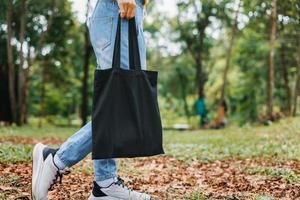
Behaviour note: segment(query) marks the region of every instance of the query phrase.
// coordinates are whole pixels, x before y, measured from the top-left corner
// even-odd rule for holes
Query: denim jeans
[[[91,43],[93,47],[97,60],[97,69],[101,70],[113,67],[112,66],[112,61],[116,31],[119,13],[119,9],[116,0],[98,0],[93,13],[90,17],[87,24],[89,29]],[[70,167],[77,163],[87,156],[92,151],[92,135],[91,122],[89,122],[60,146],[57,155],[66,166]],[[104,159],[100,160],[93,160],[95,180],[100,181],[111,178],[116,177],[116,163],[114,159]],[[143,32],[143,6],[142,4],[143,0],[136,0],[136,19],[138,40],[142,69],[146,69],[146,50]],[[128,20],[122,20],[121,31],[121,68],[129,69],[128,46]]]

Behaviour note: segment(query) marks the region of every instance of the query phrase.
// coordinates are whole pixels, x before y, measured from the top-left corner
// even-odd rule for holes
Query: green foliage
[[[9,144],[1,143],[0,146],[0,163],[10,163],[14,164],[15,163],[26,162],[30,162],[31,160],[31,153],[32,149],[31,146],[27,145],[21,145]]]
[[[233,114],[235,114],[235,119],[242,124],[248,121],[256,121],[258,116],[258,112],[261,108],[259,106],[264,104],[267,98],[266,93],[266,84],[265,80],[267,76],[267,67],[268,65],[267,60],[268,54],[267,41],[264,40],[260,41],[260,35],[256,32],[250,29],[249,31],[245,30],[243,38],[238,40],[236,46],[236,56],[235,58],[236,64],[239,68],[240,71],[238,75],[239,76],[238,80],[230,87],[229,92],[230,109]],[[263,87],[254,87],[258,85]]]
[[[229,85],[227,93],[227,99],[229,106],[229,111],[228,115],[230,120],[242,124],[249,122],[255,122],[259,117],[265,113],[266,96],[268,75],[267,72],[268,67],[270,22],[270,15],[271,1],[242,1],[242,10],[239,16],[239,30],[237,39],[233,52],[231,68],[228,75],[228,79]],[[177,31],[182,30],[175,41],[178,43],[186,42],[191,44],[192,51],[188,51],[188,46],[183,45],[182,52],[179,56],[189,58],[196,52],[202,53],[205,60],[204,65],[206,69],[206,84],[205,89],[207,96],[211,119],[216,108],[217,101],[219,97],[225,63],[223,58],[226,54],[234,14],[232,1],[220,1],[216,5],[214,1],[195,1],[191,2],[187,1],[179,1],[178,5],[180,14],[171,19],[170,23],[173,31]],[[295,53],[296,49],[297,34],[299,31],[299,18],[296,13],[300,6],[295,1],[278,3],[278,20],[276,54],[275,60],[276,64],[275,101],[278,110],[284,110],[286,102],[292,100],[286,94],[283,82],[282,68],[287,68],[290,89],[294,84],[297,58]],[[195,34],[197,26],[204,27],[217,31],[223,31],[227,34],[220,36],[217,40],[208,34],[204,41],[211,41],[208,43],[204,42],[204,51],[198,50],[201,33]],[[195,76],[189,75],[189,81],[185,82],[186,88],[194,88],[188,95],[196,94]],[[195,66],[192,60],[185,59],[186,63],[179,68],[186,70],[189,65]],[[178,94],[174,89],[176,84],[171,84],[164,87],[166,91],[171,91]],[[197,24],[195,8],[201,9],[199,17],[201,23]],[[174,72],[176,68],[177,59],[170,58],[170,61]],[[285,61],[282,61],[281,52],[282,44],[285,44]],[[165,81],[169,78],[173,81],[178,80],[172,76],[166,76]],[[191,12],[195,13],[194,18],[188,17]],[[220,21],[220,26],[216,28],[217,21]],[[165,74],[171,74],[169,69]],[[204,21],[210,16],[209,21]],[[183,104],[179,109],[183,110]],[[177,85],[177,90],[181,89]],[[177,21],[181,22],[176,24]]]
[[[171,16],[158,10],[160,3],[151,3],[148,7],[148,16],[145,21],[144,26],[148,47],[147,57],[148,69],[160,71],[158,84],[160,104],[163,121],[168,125],[176,123],[188,123],[193,127],[196,120],[193,106],[198,94],[197,69],[201,60],[203,71],[201,75],[205,83],[204,88],[210,119],[215,118],[217,105],[223,81],[223,74],[235,13],[237,1],[231,0],[176,0],[177,9],[176,15]],[[78,21],[71,7],[71,1],[60,1],[46,0],[42,2],[35,0],[27,0],[25,46],[30,48],[30,55],[27,50],[24,55],[29,68],[28,115],[35,117],[43,114],[47,116],[70,119],[78,117],[82,98],[81,93],[83,70],[85,24]],[[226,99],[229,106],[228,120],[241,125],[250,122],[256,122],[265,111],[267,83],[268,77],[270,28],[271,22],[270,18],[271,0],[243,0],[238,20],[238,29],[237,36],[233,49],[230,68],[228,74],[228,85],[226,93]],[[291,95],[287,91],[287,85],[291,91],[295,84],[297,61],[297,49],[299,45],[300,20],[299,16],[300,6],[297,0],[277,1],[277,28],[275,58],[275,95],[274,103],[277,111],[285,112],[291,99]],[[13,1],[13,16],[14,58],[17,72],[19,67],[18,45],[20,26],[20,1]],[[7,75],[6,33],[6,12],[0,12],[0,47],[0,69]],[[92,97],[93,72],[95,68],[95,58],[93,57],[89,68],[88,95]],[[0,1],[0,9],[6,11],[7,1]],[[5,76],[0,82],[7,87]],[[92,98],[89,98],[89,109],[91,112]],[[42,113],[42,96],[44,100],[44,113]],[[285,68],[287,72],[286,77],[282,74]],[[44,86],[46,95],[41,95]]]

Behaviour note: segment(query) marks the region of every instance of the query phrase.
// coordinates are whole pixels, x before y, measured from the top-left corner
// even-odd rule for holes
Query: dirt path
[[[196,191],[203,192],[206,197],[210,197],[214,199],[248,199],[258,194],[267,196],[271,196],[283,199],[300,199],[300,184],[296,177],[300,175],[300,163],[294,162],[281,163],[275,164],[269,161],[246,160],[242,161],[219,161],[212,163],[206,164],[195,162],[188,165],[175,159],[167,157],[154,157],[142,159],[123,159],[118,161],[119,169],[119,175],[124,178],[128,185],[135,189],[147,192],[158,197],[158,199],[180,199]],[[57,185],[50,193],[50,199],[87,199],[91,188],[91,184],[93,180],[91,160],[88,158],[71,169],[72,173],[64,177],[62,185]],[[30,195],[31,164],[0,164],[0,198],[9,199],[28,199]],[[278,174],[273,176],[261,174],[261,171],[254,173],[250,169],[273,169],[276,173],[276,169],[284,169],[286,173]]]

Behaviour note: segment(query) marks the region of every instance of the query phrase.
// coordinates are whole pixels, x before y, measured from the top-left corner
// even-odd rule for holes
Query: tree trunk
[[[271,25],[270,44],[270,51],[269,60],[268,87],[267,89],[268,93],[267,110],[267,114],[270,120],[271,118],[272,120],[273,110],[273,102],[274,84],[274,61],[275,49],[276,31],[276,21],[277,11],[276,0],[273,0],[272,5],[272,15],[271,19],[272,23]]]
[[[88,87],[89,71],[89,67],[91,52],[91,48],[89,38],[88,29],[89,28],[85,27],[85,31],[84,35],[85,41],[85,49],[84,60],[84,64],[83,68],[84,68],[82,91],[82,95],[81,114],[82,126],[83,126],[87,123],[88,113]],[[88,13],[89,0],[87,3],[87,13]],[[86,20],[87,18],[87,14],[86,15]]]
[[[204,89],[205,81],[205,74],[203,68],[203,62],[202,57],[204,45],[205,34],[205,30],[209,23],[209,17],[212,15],[208,14],[204,19],[201,19],[201,15],[199,10],[195,2],[196,1],[193,1],[193,5],[198,14],[197,15],[197,19],[196,26],[199,33],[199,34],[194,37],[193,40],[188,40],[190,39],[185,40],[187,47],[187,48],[194,60],[196,65],[196,84],[198,87],[198,98],[200,99],[204,99],[205,97]],[[195,51],[192,47],[194,42],[199,46],[199,50]],[[179,26],[180,28],[181,26],[179,16],[181,15],[178,15],[177,19]]]
[[[203,62],[200,61],[196,62],[197,68],[197,77],[198,93],[198,98],[201,99],[205,98],[204,89],[205,76],[203,72],[203,68],[202,63]]]
[[[291,115],[291,90],[289,84],[288,70],[287,67],[288,67],[286,63],[286,56],[285,52],[286,48],[284,42],[282,42],[281,45],[280,51],[281,63],[282,69],[283,85],[285,96],[285,100],[283,108],[284,113],[288,115]]]
[[[42,66],[41,65],[42,69],[41,75],[42,77],[41,87],[40,106],[40,111],[39,116],[40,114],[39,127],[43,126],[42,125],[42,123],[44,116],[45,118],[45,101],[46,91],[47,75],[47,71],[49,63],[49,62],[48,58],[44,58]],[[42,48],[45,41],[45,39],[52,25],[54,16],[57,11],[55,10],[56,6],[57,0],[52,0],[52,6],[50,12],[50,14],[47,20],[47,27],[46,31],[42,32],[41,36],[39,40],[36,52],[36,55],[40,55],[41,53]]]
[[[28,118],[27,113],[28,115],[27,100],[29,88],[29,68],[28,66],[25,70],[24,68],[24,81],[23,94],[22,92],[23,98],[23,105],[22,109],[23,113],[23,123],[27,124],[26,123],[28,122]]]
[[[24,40],[26,28],[26,4],[25,0],[22,0],[21,2],[20,21],[20,31],[19,35],[20,43],[20,50],[19,54],[20,60],[20,64],[18,72],[18,108],[17,123],[18,125],[22,125],[24,123],[25,115],[24,117],[25,111],[25,107],[26,105],[24,101],[24,89],[25,77],[24,60],[25,62],[23,49],[24,45]]]
[[[227,52],[226,61],[225,69],[223,75],[223,82],[221,90],[221,95],[219,101],[219,105],[222,105],[223,101],[224,102],[226,90],[227,82],[227,77],[230,66],[231,57],[232,55],[232,51],[237,32],[238,18],[240,7],[241,5],[241,1],[239,1],[238,4],[238,9],[237,7],[234,23],[232,27],[231,36],[231,37],[228,50]]]
[[[186,79],[180,70],[180,69],[177,68],[176,70],[177,72],[178,78],[179,76],[181,91],[181,97],[184,105],[184,109],[186,117],[188,123],[190,123],[190,114],[187,101],[186,97],[187,99],[186,85],[187,81]]]
[[[293,97],[293,116],[296,116],[297,112],[298,101],[298,97],[300,93],[300,45],[299,47],[300,43],[300,39],[298,39],[298,43],[297,60],[297,73],[295,86]]]
[[[49,61],[48,63],[48,58],[45,58],[45,59],[42,65],[42,71],[41,75],[42,77],[41,88],[40,105],[40,113],[39,118],[40,116],[39,123],[39,127],[43,126],[42,125],[43,120],[45,116],[45,102],[46,90],[47,76],[47,72]]]
[[[11,108],[12,120],[14,122],[16,122],[17,116],[17,104],[16,100],[15,83],[15,68],[13,54],[13,47],[11,44],[12,39],[13,35],[12,28],[12,22],[13,6],[13,2],[12,0],[8,0],[6,18],[7,16],[7,52],[8,72],[9,92],[10,104]]]
[[[200,99],[204,99],[205,97],[204,89],[205,81],[205,76],[203,68],[202,51],[203,53],[204,44],[205,32],[205,28],[201,30],[200,31],[200,42],[199,47],[200,51],[196,53],[199,53],[195,56],[196,58],[197,72],[196,76],[198,88],[198,98]]]

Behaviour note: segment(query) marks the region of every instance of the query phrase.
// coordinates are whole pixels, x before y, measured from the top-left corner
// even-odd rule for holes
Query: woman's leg
[[[92,16],[89,20],[89,28],[91,41],[97,60],[97,69],[104,69],[111,68],[112,62],[114,42],[118,19],[118,7],[115,0],[99,0]],[[89,122],[75,134],[69,138],[66,142],[62,144],[57,153],[54,160],[61,169],[66,166],[70,167],[80,161],[90,153],[92,149],[92,137],[91,122]],[[95,180],[99,182],[116,177],[116,163],[114,159],[106,159],[102,160],[93,160],[94,168]],[[136,16],[138,35],[139,48],[140,52],[142,69],[146,69],[146,51],[142,25],[143,11],[140,1],[138,1]],[[124,20],[122,24],[121,49],[121,67],[125,69],[129,69],[128,46],[128,21]]]
[[[112,62],[114,43],[118,23],[119,9],[116,0],[99,0],[92,16],[89,21],[88,26],[89,26],[91,42],[97,58],[98,69],[107,69],[112,67]],[[131,190],[126,187],[121,179],[117,178],[102,181],[105,177],[101,177],[104,175],[103,171],[114,171],[115,167],[113,160],[106,160],[106,164],[100,160],[94,160],[94,170],[96,182],[94,184],[94,188],[88,200],[102,200],[106,199],[113,200],[123,199],[142,200],[148,200],[151,198],[149,195]],[[136,0],[137,5],[136,10],[136,22],[137,26],[139,47],[142,69],[146,69],[146,51],[142,25],[143,11],[143,6],[142,4],[143,0]],[[122,20],[121,35],[121,68],[129,69],[128,46],[128,20]],[[106,167],[106,170],[102,169]]]
[[[117,27],[118,22],[119,10],[116,0],[99,0],[96,6],[93,14],[89,20],[88,24],[90,35],[91,43],[93,47],[97,60],[97,69],[107,69],[112,67],[112,62],[114,47],[115,38]],[[143,32],[142,20],[143,16],[143,11],[142,0],[137,0],[136,17],[136,21],[138,33],[138,39],[141,61],[142,69],[146,69],[146,50]],[[94,160],[94,172],[97,183],[101,181],[111,177],[115,174],[116,168],[114,160],[108,159],[110,160]],[[122,20],[121,41],[121,68],[129,69],[128,46],[128,20]]]
[[[92,135],[91,122],[89,122],[76,133],[72,136],[65,142],[61,145],[54,158],[55,163],[60,169],[64,169],[66,166],[69,167],[73,166],[87,156],[91,152],[92,148]],[[116,165],[115,160],[111,159],[105,160],[98,160],[94,161],[94,166],[97,171],[95,174],[97,181],[100,181],[116,177]]]
[[[91,152],[92,146],[92,137],[91,122],[89,122],[76,133],[60,146],[59,150],[52,149],[40,143],[35,146],[33,151],[32,190],[33,199],[46,199],[48,192],[49,188],[54,184],[56,179],[63,174],[65,167],[70,167],[79,162]],[[111,184],[116,176],[116,165],[115,160],[111,159],[107,160],[95,160],[94,162],[96,181],[105,181],[105,183],[110,183],[104,180],[110,180]]]
[[[43,199],[47,197],[48,190],[56,178],[64,172],[61,170],[67,166],[70,167],[78,162],[91,152],[92,146],[92,136],[91,123],[88,123],[61,145],[58,151],[51,149],[40,143],[36,145],[33,151],[33,164],[32,187],[33,199]],[[118,17],[118,7],[115,0],[98,0],[98,2],[93,15],[89,21],[89,27],[91,40],[97,59],[98,68],[101,69],[111,68],[113,53],[113,49]],[[105,160],[94,160],[94,166],[96,183],[90,199],[102,199],[103,196],[96,195],[104,195],[108,197],[113,197],[117,195],[119,199],[124,197],[124,199],[147,199],[151,198],[147,195],[132,191],[122,186],[122,181],[116,179],[116,163],[113,159]],[[142,69],[146,69],[146,52],[142,24],[143,9],[142,0],[137,0],[136,18],[138,34],[138,38]],[[128,25],[127,21],[123,21],[122,26],[121,51],[121,67],[128,70]],[[105,182],[109,187],[101,186],[101,182]],[[108,184],[107,179],[113,182]]]

